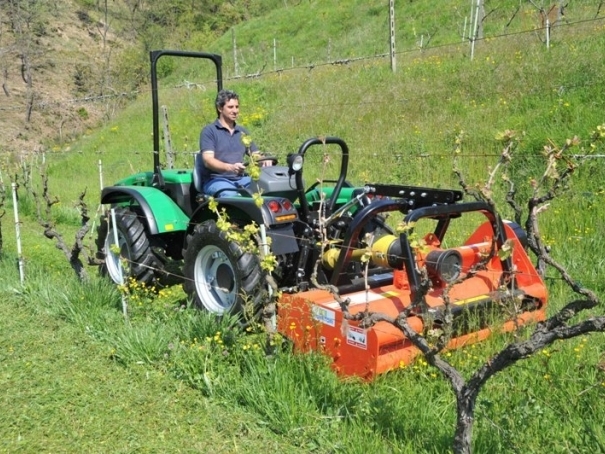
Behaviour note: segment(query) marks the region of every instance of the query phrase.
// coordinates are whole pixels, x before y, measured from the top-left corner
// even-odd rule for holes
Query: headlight
[[[303,166],[303,156],[299,154],[289,154],[287,158],[287,161],[289,169],[291,173],[297,172],[301,170]]]

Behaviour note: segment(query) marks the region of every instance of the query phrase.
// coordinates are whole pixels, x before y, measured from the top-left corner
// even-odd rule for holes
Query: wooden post
[[[390,34],[390,53],[391,67],[393,72],[396,72],[396,63],[395,40],[395,17],[394,4],[394,0],[389,0],[389,12]]]
[[[17,254],[17,259],[20,281],[22,285],[24,282],[24,261],[22,251],[21,239],[20,232],[20,226],[18,206],[17,185],[14,181],[12,184],[12,191],[14,212],[15,226],[16,232]]]
[[[468,18],[465,16],[464,20],[462,36],[462,41],[464,42],[466,36],[466,32],[467,22]]]
[[[236,42],[235,31],[233,27],[232,30],[232,42],[233,52],[234,66],[234,70],[235,76],[239,76],[239,70],[237,60],[237,51]]]
[[[104,186],[103,177],[103,173],[102,160],[99,159],[98,161],[99,179],[101,192],[103,190]]]
[[[174,169],[174,156],[172,147],[171,138],[169,127],[168,115],[166,106],[162,106],[163,122],[163,128],[165,145],[167,164],[167,169]]]
[[[470,0],[470,11],[469,16],[468,33],[468,37],[469,43],[472,39],[472,32],[473,14],[474,0]]]
[[[275,72],[277,68],[276,65],[276,40],[274,37],[273,42],[273,56],[274,70]]]
[[[474,58],[474,54],[475,44],[477,37],[479,9],[480,9],[481,0],[477,0],[474,20],[472,32],[471,47],[471,62]]]

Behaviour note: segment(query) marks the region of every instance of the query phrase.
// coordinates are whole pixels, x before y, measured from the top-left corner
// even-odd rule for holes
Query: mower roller
[[[222,61],[219,55],[184,51],[154,51],[150,52],[152,93],[154,158],[152,170],[127,177],[102,190],[101,202],[113,208],[100,225],[97,243],[102,272],[120,285],[125,277],[147,284],[169,285],[178,279],[194,306],[217,315],[232,314],[239,316],[243,324],[259,319],[270,294],[278,295],[276,328],[300,350],[319,349],[330,355],[337,373],[368,378],[411,362],[419,352],[398,328],[385,321],[371,322],[373,313],[404,320],[417,333],[442,333],[448,336],[450,349],[482,340],[495,331],[505,331],[545,318],[546,288],[526,253],[525,234],[519,225],[503,221],[488,203],[463,201],[462,191],[391,184],[352,185],[347,179],[349,148],[339,137],[316,137],[305,140],[296,151],[287,155],[286,164],[260,168],[260,178],[247,190],[241,189],[238,196],[213,198],[201,192],[199,177],[199,153],[189,169],[168,169],[160,162],[157,63],[161,57],[186,57],[210,60],[216,67],[217,89],[222,89]],[[318,150],[317,160],[334,151],[340,155],[340,172],[335,180],[323,180],[306,187],[303,177],[304,161]],[[261,246],[276,259],[271,278],[278,288],[268,288],[268,276],[257,255],[228,234],[253,223],[259,227]],[[229,229],[221,228],[220,212],[228,219]],[[422,239],[416,231],[428,227]]]

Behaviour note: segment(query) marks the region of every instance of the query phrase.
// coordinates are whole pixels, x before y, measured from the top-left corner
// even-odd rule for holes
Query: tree
[[[65,243],[63,236],[56,228],[55,222],[52,219],[52,209],[60,200],[56,197],[51,197],[49,193],[48,184],[48,177],[46,173],[42,173],[42,195],[38,194],[36,191],[32,190],[32,196],[35,200],[38,223],[44,228],[44,233],[45,237],[55,241],[57,249],[61,250],[79,279],[83,281],[88,279],[88,275],[84,263],[91,264],[95,263],[93,258],[88,254],[88,250],[84,244],[84,239],[90,228],[90,219],[87,206],[84,200],[86,194],[86,190],[82,191],[79,196],[77,207],[81,217],[81,226],[75,235],[73,244],[71,248]]]

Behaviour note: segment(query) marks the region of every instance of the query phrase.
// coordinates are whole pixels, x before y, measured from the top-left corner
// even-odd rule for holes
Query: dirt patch
[[[19,154],[35,152],[55,145],[60,147],[99,123],[103,119],[110,93],[103,84],[111,60],[123,46],[119,37],[101,21],[94,19],[89,13],[79,10],[70,2],[58,2],[55,10],[41,11],[37,21],[28,23],[27,18],[17,17],[21,12],[10,11],[7,5],[0,7],[2,26],[0,30],[0,79],[2,86],[0,93],[0,123],[2,127],[2,139],[0,151]]]

